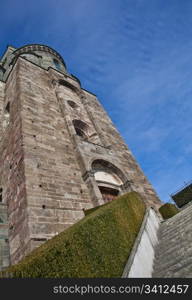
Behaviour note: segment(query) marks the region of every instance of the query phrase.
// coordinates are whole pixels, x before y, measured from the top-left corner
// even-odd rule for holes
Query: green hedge
[[[95,211],[88,215],[83,219],[66,230],[42,245],[16,265],[12,266],[0,273],[0,277],[31,277],[35,278],[40,277],[60,278],[67,277],[121,277],[125,265],[141,225],[145,211],[145,206],[139,195],[135,191],[119,197],[106,205],[100,207]]]
[[[174,204],[168,203],[166,203],[160,207],[159,210],[159,211],[163,218],[165,220],[172,217],[178,213],[179,211],[179,210]]]
[[[86,210],[84,210],[84,212],[85,216],[86,216],[92,213],[98,209],[105,206],[109,205],[109,203],[107,203],[101,206],[97,206],[93,208]]]

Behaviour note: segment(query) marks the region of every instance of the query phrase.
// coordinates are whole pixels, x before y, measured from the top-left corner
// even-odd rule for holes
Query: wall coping
[[[146,210],[143,220],[143,221],[138,234],[135,241],[134,245],[132,249],[129,257],[124,269],[122,276],[122,278],[128,278],[131,270],[132,265],[134,261],[134,259],[141,241],[142,237],[147,225],[148,220],[150,215],[150,211],[152,210],[154,211],[156,215],[159,220],[159,224],[160,224],[160,220],[153,208],[154,207],[147,207]]]

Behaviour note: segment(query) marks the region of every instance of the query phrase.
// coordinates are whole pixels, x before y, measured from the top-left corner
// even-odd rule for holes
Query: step
[[[192,204],[187,208],[186,208],[178,214],[171,218],[161,223],[158,234],[159,244],[156,246],[155,253],[153,277],[161,277],[165,278],[172,277],[192,277]]]
[[[155,270],[152,277],[154,278],[158,277],[159,278],[166,278],[170,277],[175,278],[192,278],[192,264],[187,266],[182,266],[181,268],[175,269],[172,270],[172,269],[157,271]]]
[[[177,259],[178,260],[171,260],[165,263],[160,262],[162,263],[158,265],[155,266],[157,267],[154,267],[154,272],[158,273],[159,272],[168,271],[168,270],[172,272],[177,271],[181,269],[190,265],[192,266],[192,261],[188,259],[181,260]]]
[[[181,235],[181,233],[176,236],[171,236],[167,235],[169,236],[162,238],[160,235],[159,242],[160,240],[159,246],[161,246],[165,248],[173,245],[177,245],[178,243],[182,245],[185,245],[187,243],[189,246],[189,242],[192,241],[192,232],[187,231],[185,234],[184,231]]]
[[[185,228],[181,228],[180,230],[176,229],[175,229],[171,232],[166,232],[162,234],[162,233],[158,235],[159,239],[163,240],[167,240],[171,238],[180,238],[182,236],[188,235],[190,236],[191,231],[191,227],[192,225],[186,225]]]
[[[167,252],[167,251],[169,252],[173,252],[178,249],[182,247],[182,248],[186,248],[187,246],[190,247],[190,239],[188,238],[183,238],[183,239],[181,238],[180,242],[179,240],[171,241],[171,239],[168,243],[168,241],[163,241],[161,244],[160,243],[158,248],[156,248],[156,251],[158,254],[162,252],[162,251]],[[179,243],[180,247],[178,245]]]
[[[176,227],[180,227],[182,224],[186,224],[189,223],[190,224],[192,219],[192,215],[190,215],[190,217],[186,217],[186,216],[180,220],[179,219],[172,223],[162,223],[161,226],[161,230],[167,229],[171,229]],[[192,212],[190,213],[192,214]]]
[[[171,262],[178,261],[177,257],[178,257],[180,262],[181,260],[185,259],[186,254],[182,250],[179,252],[176,253],[178,254],[172,253],[167,254],[163,255],[155,256],[155,258],[156,262],[161,264],[161,265]],[[189,254],[192,255],[192,252]]]
[[[178,221],[179,223],[186,219],[189,219],[187,220],[191,219],[192,209],[191,211],[184,214],[183,215],[179,213],[180,214],[178,214],[174,217],[171,218],[167,220],[162,222],[162,224],[166,226],[166,225],[170,226],[177,223]]]
[[[177,249],[179,250],[178,246],[178,242],[180,245],[180,249],[181,247],[183,248],[187,247],[187,246],[189,243],[188,239],[186,240],[183,239],[183,241],[176,240],[176,241],[165,242],[164,241],[160,244],[158,248],[156,248],[156,253],[158,254],[162,253],[162,250],[164,255],[166,253],[164,252],[172,253],[176,251]]]
[[[168,224],[163,224],[163,226],[161,226],[161,229],[162,231],[167,230],[165,231],[169,230],[172,230],[174,228],[178,228],[183,226],[181,225],[185,225],[186,227],[186,225],[191,223],[192,219],[191,216],[190,218],[186,218],[180,221],[174,222],[176,223]]]

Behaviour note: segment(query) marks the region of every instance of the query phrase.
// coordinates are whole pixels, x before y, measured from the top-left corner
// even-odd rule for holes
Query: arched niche
[[[95,176],[95,180],[97,181],[110,183],[115,185],[119,186],[123,184],[122,180],[115,174],[110,172],[110,174],[108,170],[97,170],[99,171],[95,171],[94,176]]]
[[[98,158],[91,161],[91,168],[94,172],[99,171],[106,171],[106,170],[110,173],[112,173],[116,175],[123,183],[127,180],[127,178],[121,170],[121,169],[116,166],[112,162],[105,160],[101,158]]]

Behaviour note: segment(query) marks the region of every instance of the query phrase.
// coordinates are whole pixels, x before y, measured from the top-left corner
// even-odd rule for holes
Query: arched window
[[[77,135],[85,139],[89,138],[88,137],[88,125],[82,121],[80,120],[73,120],[73,124]]]
[[[59,70],[61,70],[61,66],[58,60],[57,59],[53,59],[54,64],[56,69]]]

